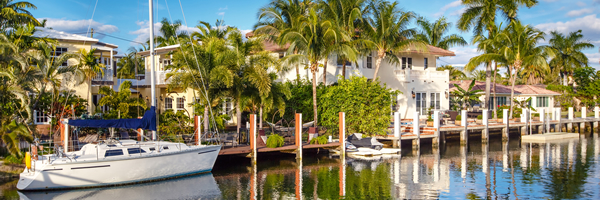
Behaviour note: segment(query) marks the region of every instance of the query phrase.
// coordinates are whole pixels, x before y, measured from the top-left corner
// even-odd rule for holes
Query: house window
[[[52,57],[56,59],[58,57],[64,53],[67,53],[68,49],[63,47],[56,47],[56,49],[55,50],[51,52]],[[66,61],[62,63],[61,66],[68,66],[68,62]]]
[[[185,101],[184,98],[177,98],[177,109],[179,110],[183,110],[184,108]]]
[[[549,107],[549,97],[537,97],[536,100],[536,107]]]
[[[367,56],[366,63],[366,68],[371,69],[372,69],[372,54],[368,54]]]
[[[427,69],[428,67],[428,58],[424,58],[424,69]]]
[[[427,93],[416,93],[416,111],[420,113],[422,115],[426,114],[427,107],[426,100]]]
[[[172,103],[173,99],[168,97],[166,98],[165,99],[165,110],[172,109]]]
[[[406,69],[407,68],[412,69],[412,58],[408,57],[402,57],[402,69]]]
[[[433,109],[440,109],[440,93],[430,93],[430,107]]]
[[[497,107],[498,107],[502,106],[507,105],[507,97],[496,97],[496,99]]]
[[[47,124],[49,123],[49,119],[48,114],[42,111],[34,111],[35,113],[35,123],[38,124]]]
[[[338,56],[337,59],[337,65],[340,66],[344,66],[344,62],[345,62],[345,66],[351,66],[351,62],[343,59],[344,58],[342,58]]]

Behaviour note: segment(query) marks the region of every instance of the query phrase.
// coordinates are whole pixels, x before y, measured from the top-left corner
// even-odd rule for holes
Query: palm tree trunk
[[[242,115],[241,110],[241,105],[239,97],[236,104],[236,110],[237,126],[237,131],[238,135],[239,135],[241,127],[242,120],[241,119]]]
[[[323,74],[323,86],[324,84],[326,87],[327,83],[326,85],[327,81],[326,83],[327,79],[327,71],[328,61],[328,57],[326,57],[325,60]]]
[[[510,111],[511,111],[509,115],[509,119],[513,119],[513,114],[514,110],[513,108],[514,90],[516,79],[517,72],[519,67],[517,66],[520,64],[515,64],[514,75],[513,72],[510,72],[511,76],[511,96],[509,102],[510,100]],[[518,63],[519,61],[515,62]]]
[[[317,127],[318,122],[317,101],[317,93],[316,72],[317,64],[316,62],[312,64],[311,70],[313,78],[312,81],[313,99],[313,105],[314,123],[314,127]]]
[[[344,61],[342,68],[342,74],[345,81],[346,78],[346,62]]]
[[[483,105],[484,108],[489,108],[489,103],[490,103],[489,99],[490,99],[491,74],[492,62],[490,61],[486,67],[486,79],[485,96],[485,101]]]
[[[497,120],[497,103],[498,105],[496,94],[497,94],[496,90],[497,82],[496,83],[497,75],[497,64],[496,62],[494,67],[493,90],[493,105],[491,106],[495,107],[493,109],[494,120]]]
[[[262,130],[263,126],[263,106],[261,103],[259,110],[259,130]]]
[[[296,81],[297,79],[297,82],[299,82],[301,78],[300,75],[299,67],[297,64],[295,65],[297,77]]]
[[[205,106],[204,111],[204,115],[203,119],[204,123],[204,133],[207,134],[208,134],[209,130],[209,107],[207,106]]]
[[[378,52],[378,56],[376,62],[376,66],[375,71],[373,75],[373,79],[375,80],[377,78],[379,69],[380,69],[380,66],[382,61],[385,56],[385,52],[381,53],[382,52]]]

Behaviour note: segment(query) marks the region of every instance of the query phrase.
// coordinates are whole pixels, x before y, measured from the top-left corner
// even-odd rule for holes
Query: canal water
[[[390,199],[600,199],[600,139],[597,134],[587,134],[578,139],[544,144],[521,143],[518,138],[511,138],[510,142],[504,144],[500,138],[492,138],[489,145],[480,144],[476,138],[472,138],[470,145],[461,147],[457,142],[449,142],[435,150],[424,144],[420,152],[404,148],[401,155],[361,158],[348,157],[344,160],[322,151],[305,152],[303,161],[298,165],[293,154],[273,154],[259,158],[257,166],[251,166],[249,159],[236,157],[219,158],[212,173],[156,182],[115,187],[41,192],[27,192],[19,193],[15,190],[16,180],[0,185],[3,199],[183,199],[298,199]]]

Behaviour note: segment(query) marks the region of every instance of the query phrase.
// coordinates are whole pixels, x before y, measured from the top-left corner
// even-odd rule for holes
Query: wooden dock
[[[223,149],[219,152],[219,155],[241,155],[245,156],[251,153],[251,147],[248,145],[242,145],[244,146],[231,147],[227,147]],[[289,144],[284,146],[275,148],[269,148],[265,146],[261,146],[257,147],[258,153],[277,152],[283,152],[292,153],[297,150],[297,146],[294,144]],[[304,144],[302,149],[327,149],[336,148],[340,146],[340,142],[332,142],[334,143],[322,144],[324,145],[316,144]]]

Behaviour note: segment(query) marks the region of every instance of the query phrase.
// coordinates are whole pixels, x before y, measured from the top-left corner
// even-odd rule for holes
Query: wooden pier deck
[[[223,149],[219,153],[219,155],[246,155],[252,152],[249,145],[244,145],[243,146],[231,147],[227,147]],[[275,152],[294,152],[297,148],[295,144],[289,144],[284,146],[276,148],[268,148],[265,146],[261,146],[257,147],[258,153]],[[317,149],[321,148],[325,149],[336,148],[340,146],[340,142],[333,142],[326,144],[321,145],[319,144],[304,144],[302,149]]]

